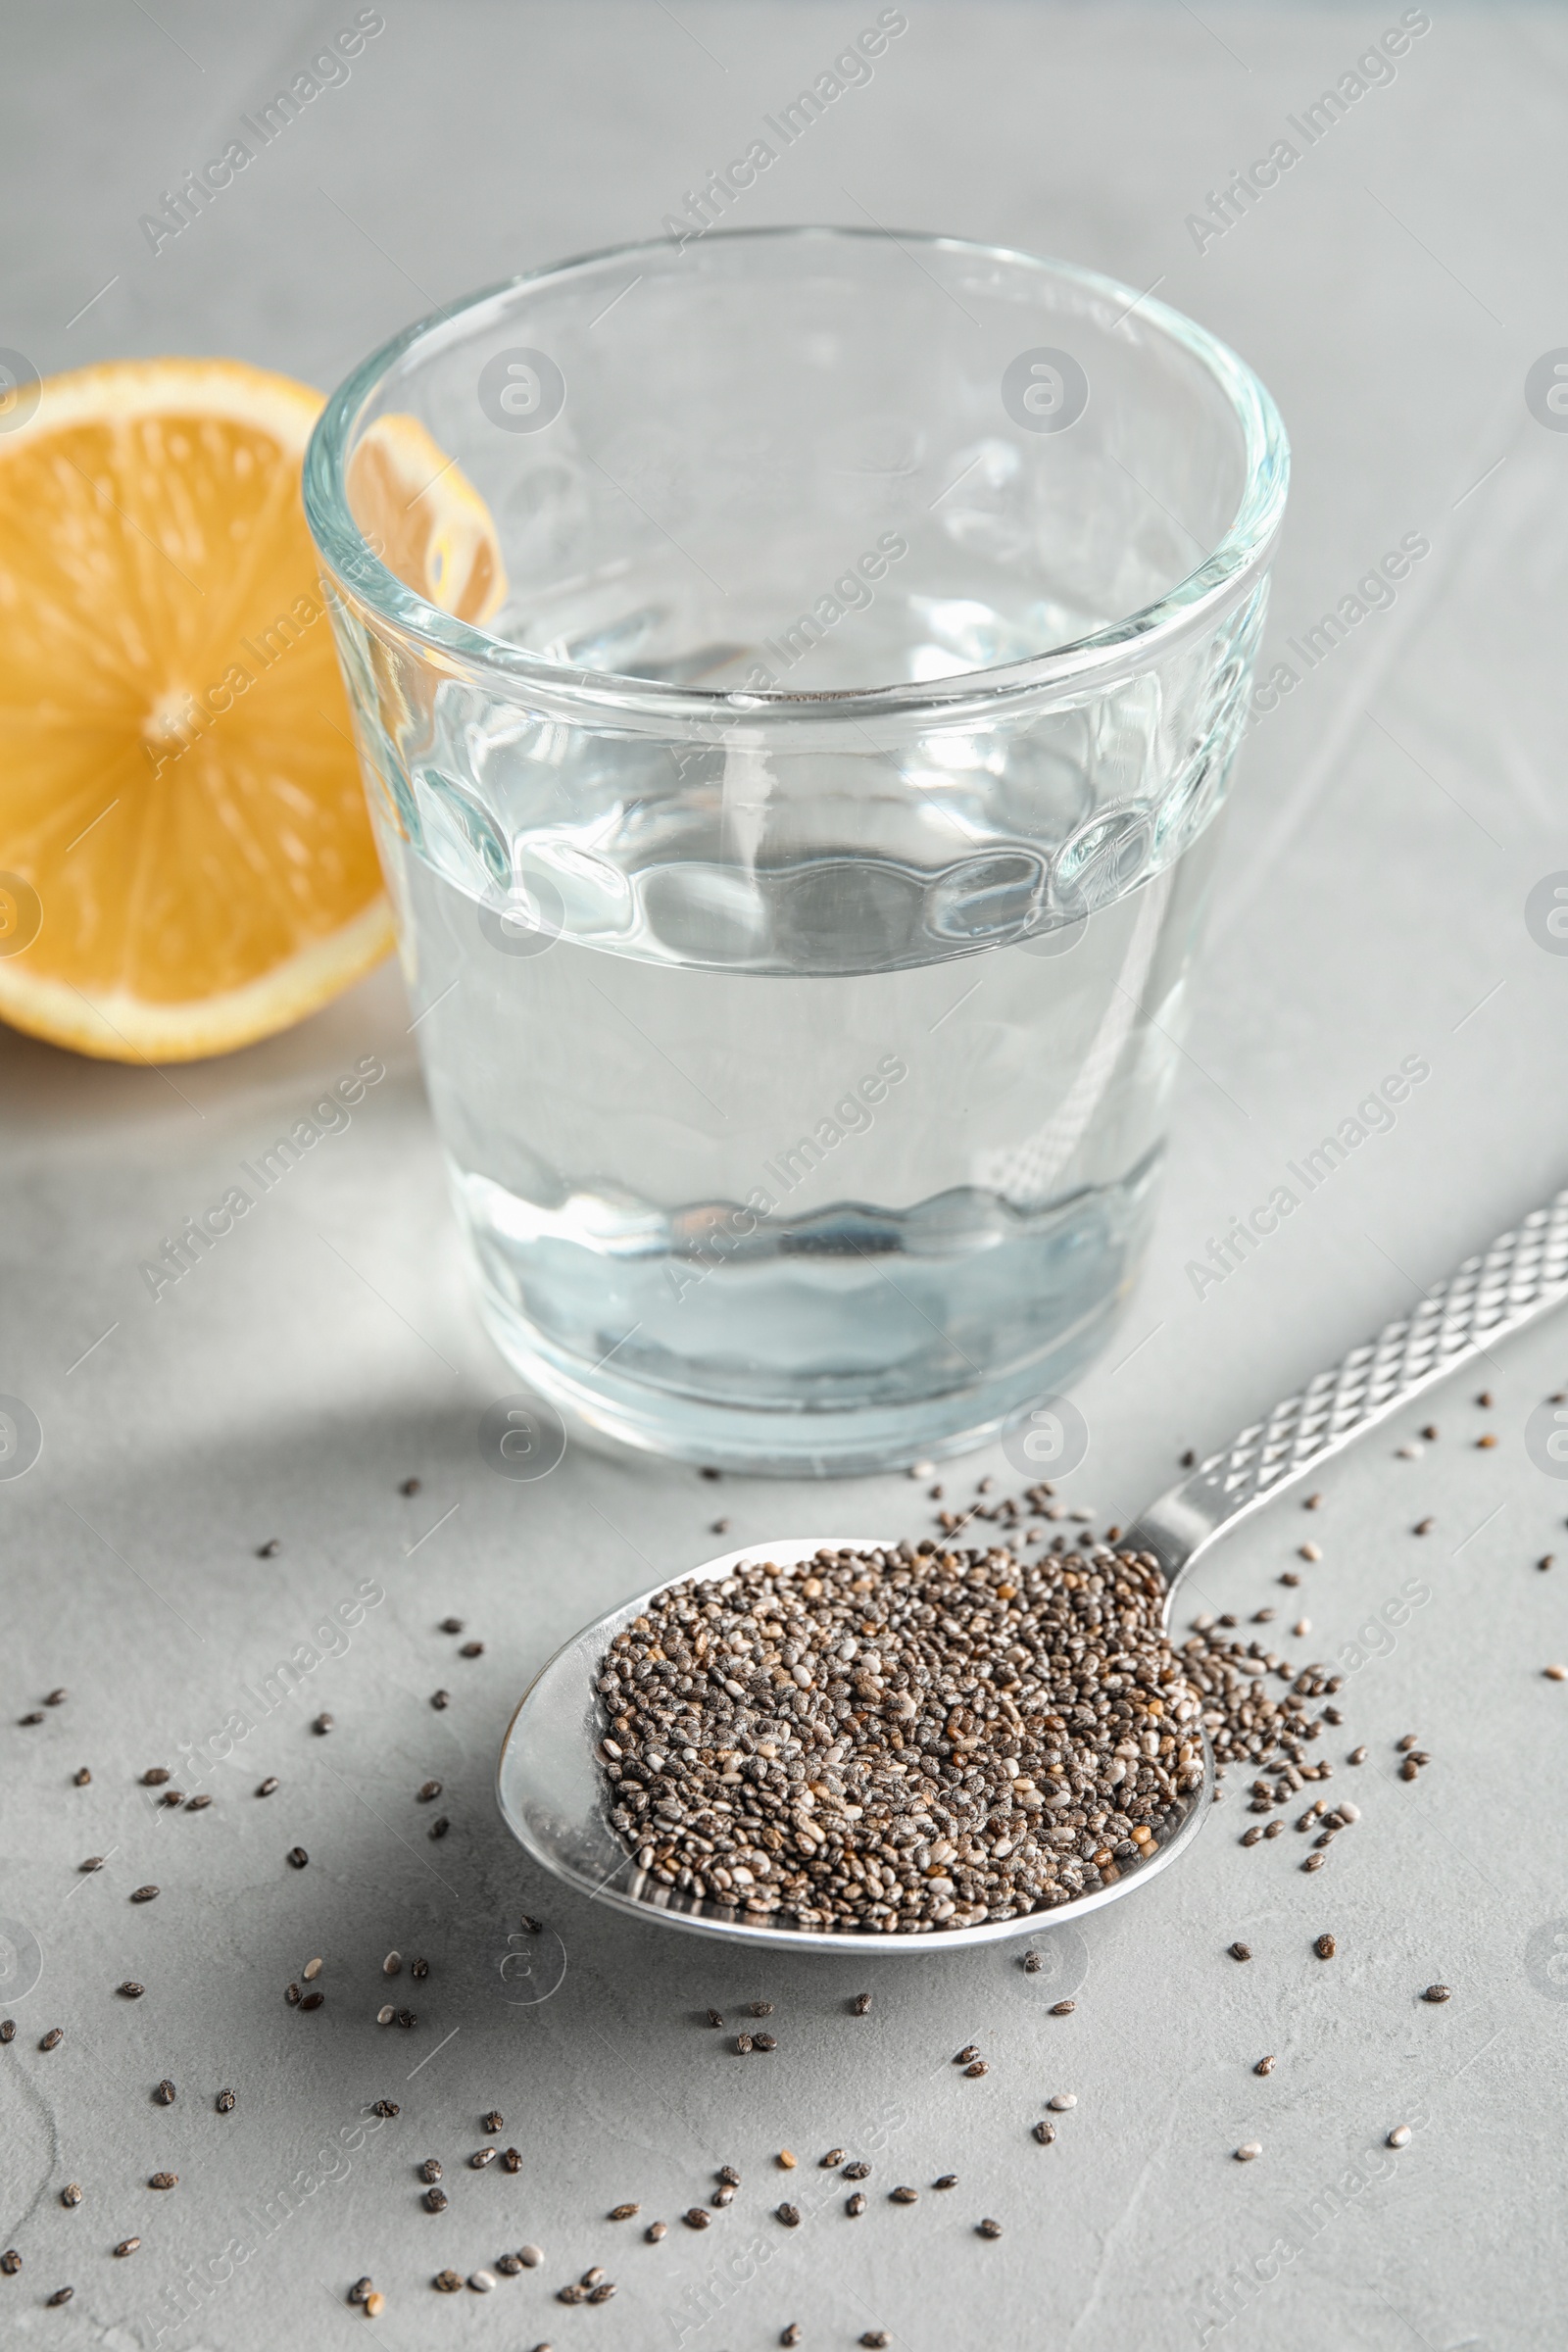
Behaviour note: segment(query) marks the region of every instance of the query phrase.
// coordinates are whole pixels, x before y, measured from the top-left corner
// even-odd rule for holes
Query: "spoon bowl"
[[[1202,1785],[1190,1794],[1178,1826],[1160,1834],[1150,1859],[1121,1867],[1092,1890],[1054,1906],[970,1927],[887,1933],[795,1927],[665,1886],[638,1867],[636,1856],[626,1850],[610,1818],[610,1787],[595,1753],[609,1724],[597,1687],[606,1653],[614,1638],[674,1583],[720,1581],[744,1561],[770,1560],[789,1568],[812,1557],[818,1548],[890,1549],[889,1540],[816,1537],[758,1543],[724,1554],[631,1600],[585,1627],[556,1653],[527,1690],[508,1729],[498,1765],[497,1791],[502,1816],[524,1848],[551,1872],[585,1895],[627,1913],[706,1936],[781,1948],[865,1954],[912,1953],[1036,1936],[1112,1901],[1161,1871],[1195,1837],[1212,1801],[1215,1762],[1205,1738]]]

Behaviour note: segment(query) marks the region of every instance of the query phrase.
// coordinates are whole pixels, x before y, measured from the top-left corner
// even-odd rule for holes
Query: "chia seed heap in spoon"
[[[680,1892],[804,1926],[902,1934],[974,1925],[1054,1907],[1114,1879],[1181,1826],[1203,1777],[1199,1698],[1159,1625],[1164,1586],[1151,1555],[1106,1548],[1022,1560],[1007,1548],[940,1551],[904,1544],[861,1552],[823,1550],[798,1567],[749,1561],[718,1582],[673,1585],[610,1644],[598,1685],[609,1722],[600,1754],[612,1785],[612,1823],[646,1873]]]

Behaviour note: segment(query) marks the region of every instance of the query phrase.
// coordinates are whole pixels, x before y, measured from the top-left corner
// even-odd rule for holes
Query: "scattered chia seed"
[[[1075,2013],[1076,2004],[1074,2000],[1066,1999],[1054,2004],[1050,2011],[1051,2015],[1060,2017]]]
[[[911,2186],[900,2185],[889,2192],[890,2200],[905,2205],[911,2205],[918,2201],[918,2191]]]
[[[988,2239],[998,2239],[1003,2233],[1003,2227],[996,2219],[984,2218],[976,2226],[977,2233]]]
[[[224,2114],[233,2112],[236,2104],[236,2095],[232,2088],[224,2088],[218,2093],[215,2103],[217,2112]]]
[[[842,2148],[832,2148],[819,2159],[819,2169],[835,2169],[844,2162],[846,2151]]]
[[[479,1641],[470,1641],[461,1645],[459,1654],[466,1658],[476,1658],[484,1653],[484,1643]]]
[[[396,2117],[401,2113],[398,2103],[382,2099],[373,2103],[372,2112],[381,2119],[388,2120]]]
[[[934,2189],[940,2191],[950,2190],[957,2185],[958,2178],[956,2174],[947,2174],[938,2178],[932,2184]]]
[[[142,1786],[157,1787],[167,1784],[172,1778],[171,1770],[161,1767],[146,1769],[141,1776]]]
[[[123,2258],[138,2250],[141,2244],[140,2237],[133,2235],[118,2243],[113,2250],[116,2257]]]
[[[781,2203],[776,2209],[776,2217],[783,2226],[792,2229],[799,2226],[801,2219],[800,2210],[791,2203]]]
[[[1408,2145],[1412,2136],[1411,2127],[1404,2125],[1399,2125],[1390,2131],[1387,2136],[1387,2143],[1391,2148],[1399,2149]]]
[[[445,1689],[439,1689],[431,1694],[430,1705],[438,1711],[444,1710],[450,1704],[450,1694]]]
[[[1055,2137],[1055,2127],[1048,2121],[1042,2120],[1032,2128],[1032,2136],[1042,2145],[1052,2144]]]
[[[156,2086],[152,2094],[154,2101],[165,2106],[173,2104],[177,2095],[175,2085],[171,2079],[164,2078]]]
[[[445,2191],[433,2185],[424,2192],[423,2202],[431,2213],[439,2213],[447,2209],[449,2200]]]
[[[1250,2162],[1262,2153],[1261,2143],[1254,2141],[1241,2143],[1234,2151],[1235,2160],[1239,2162]]]
[[[660,2243],[667,2233],[667,2226],[662,2221],[657,2221],[649,2225],[644,2233],[645,2240],[650,2243]]]
[[[274,1537],[263,1543],[256,1550],[256,1557],[265,1559],[276,1556],[280,1549],[280,1541]]]
[[[681,2217],[686,2226],[693,2230],[706,2230],[710,2225],[710,2216],[705,2209],[695,2206],[688,2209]]]
[[[706,2013],[708,2025],[711,2028],[722,2029],[724,2024],[723,2014],[710,2007]]]
[[[64,2040],[63,2029],[55,2028],[45,2033],[39,2042],[39,2049],[46,2052],[53,2051]]]
[[[612,2222],[621,2222],[635,2217],[640,2211],[640,2204],[633,2201],[612,2207],[610,2211],[608,2217]]]
[[[450,1818],[443,1815],[439,1817],[431,1824],[427,1834],[428,1838],[432,1839],[438,1839],[442,1838],[449,1832],[451,1825]]]
[[[323,2005],[324,1995],[319,1989],[313,1989],[302,1996],[298,2006],[302,2012],[313,2012]]]
[[[1250,1947],[1242,1942],[1234,1942],[1228,1947],[1229,1955],[1239,1962],[1244,1962],[1250,1960],[1251,1956]]]
[[[301,1846],[297,1845],[287,1851],[286,1860],[297,1869],[302,1869],[307,1866],[309,1859],[307,1851]]]
[[[1266,2077],[1273,2072],[1276,2064],[1276,2058],[1272,2055],[1266,2055],[1256,2062],[1252,2070],[1255,2076]]]
[[[54,2291],[47,2299],[47,2305],[52,2307],[63,2305],[72,2299],[74,2291],[73,2286],[65,2285]]]
[[[870,2176],[871,2166],[861,2160],[843,2166],[843,2178],[852,2180],[862,2180]]]
[[[1440,2003],[1447,2001],[1451,1996],[1451,1988],[1445,1984],[1435,1984],[1426,1987],[1421,1997],[1429,2003]]]
[[[432,2283],[440,2291],[447,2293],[460,2291],[464,2283],[462,2277],[457,2271],[447,2268],[435,2275]]]
[[[136,1999],[143,1996],[145,1988],[142,1984],[132,1980],[126,1980],[116,1988],[122,1996],[131,1999]]]
[[[492,2145],[479,2148],[470,2156],[469,2163],[470,2169],[483,2170],[495,2161],[498,2150]]]
[[[491,2109],[481,2117],[481,2128],[488,2133],[498,2133],[504,2127],[504,2118],[499,2110]]]
[[[154,2189],[162,2191],[172,2189],[177,2183],[178,2176],[170,2172],[158,2172],[151,2176],[148,2184]]]
[[[1321,1960],[1331,1960],[1336,1954],[1337,1947],[1335,1936],[1329,1933],[1322,1933],[1316,1938],[1313,1945],[1314,1954]]]
[[[790,2347],[799,2345],[801,2338],[800,2325],[792,2323],[781,2331],[779,2342],[781,2346]]]
[[[399,1491],[403,1495],[411,1497],[417,1494],[421,1490],[421,1480],[416,1477],[411,1477],[400,1483]]]
[[[514,2175],[520,2172],[522,2164],[521,2152],[515,2146],[510,2146],[502,2152],[502,2161],[504,2169],[509,2173]]]
[[[80,1788],[91,1784],[92,1775],[89,1768],[82,1766],[74,1776],[74,1785]]]
[[[431,1802],[442,1793],[442,1783],[438,1780],[429,1780],[417,1789],[416,1802]]]
[[[419,2176],[424,2181],[432,2183],[441,2180],[443,2171],[440,2161],[433,2156],[422,2161],[418,2168]]]
[[[416,1958],[411,1965],[411,1975],[415,1981],[424,1982],[430,1974],[428,1960],[421,1958]]]
[[[0,2270],[9,2276],[16,2276],[23,2266],[23,2259],[19,2251],[13,2248],[0,2255]]]
[[[280,1784],[276,1776],[268,1776],[258,1787],[256,1792],[258,1797],[269,1796],[276,1790]]]
[[[1038,1951],[1030,1950],[1023,1955],[1021,1965],[1025,1973],[1039,1973],[1043,1965],[1042,1955]]]
[[[524,2268],[536,2268],[543,2264],[544,2257],[541,2249],[532,2243],[524,2245],[518,2249],[518,2258]]]
[[[307,1962],[302,1972],[303,1979],[307,1982],[314,1982],[322,1971],[323,1961],[318,1955]]]
[[[81,2204],[83,2197],[82,2189],[77,2183],[70,2182],[60,2191],[60,2203],[67,2208],[75,2208]]]
[[[862,1992],[855,1995],[850,2005],[852,2014],[861,2016],[868,2014],[872,2005],[872,1995],[868,1992]]]
[[[867,2200],[863,2193],[857,2191],[846,2200],[846,2213],[851,2218],[858,2218],[865,2213]]]
[[[508,2252],[496,2259],[495,2270],[507,2278],[518,2275],[523,2267],[519,2254]]]
[[[0,2044],[10,2043],[14,2038],[16,2030],[15,2021],[11,2019],[0,2020]]]

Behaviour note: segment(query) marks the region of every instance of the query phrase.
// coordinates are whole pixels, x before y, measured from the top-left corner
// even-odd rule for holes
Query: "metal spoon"
[[[1122,1547],[1152,1553],[1167,1580],[1167,1631],[1179,1582],[1198,1555],[1226,1531],[1313,1467],[1568,1295],[1568,1194],[1567,1189],[1429,1293],[1420,1308],[1351,1351],[1154,1502],[1122,1539]],[[1118,1898],[1163,1870],[1193,1840],[1210,1806],[1215,1767],[1205,1739],[1205,1773],[1178,1825],[1163,1835],[1151,1857],[1075,1899],[1047,1910],[973,1927],[902,1935],[798,1929],[666,1887],[640,1871],[610,1823],[606,1783],[595,1752],[605,1725],[596,1685],[612,1640],[668,1587],[662,1585],[599,1618],[560,1649],[525,1692],[503,1741],[496,1780],[500,1808],[510,1828],[532,1856],[575,1888],[619,1910],[709,1936],[784,1948],[885,1955],[1037,1936]],[[816,1537],[753,1544],[684,1573],[702,1582],[722,1578],[743,1560],[769,1559],[792,1566],[820,1547],[886,1548],[889,1540]]]

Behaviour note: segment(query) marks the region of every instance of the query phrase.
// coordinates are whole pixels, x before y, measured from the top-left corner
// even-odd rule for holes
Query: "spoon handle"
[[[1334,1452],[1568,1295],[1568,1193],[1566,1188],[1430,1291],[1414,1314],[1391,1323],[1239,1436],[1148,1508],[1125,1541],[1155,1554],[1170,1586],[1216,1537]],[[1567,1404],[1560,1417],[1568,1433]]]

